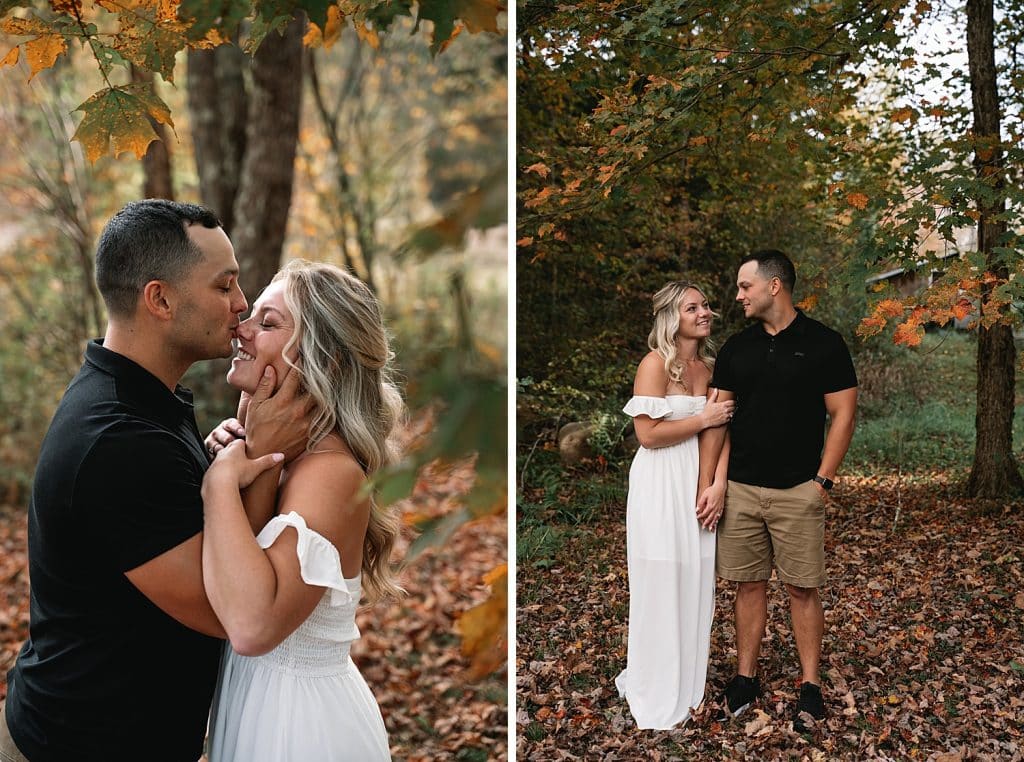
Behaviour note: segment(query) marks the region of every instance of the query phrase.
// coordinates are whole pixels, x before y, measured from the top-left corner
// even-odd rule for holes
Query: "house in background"
[[[869,289],[879,283],[890,283],[901,297],[914,296],[930,286],[946,272],[935,264],[961,256],[965,252],[977,251],[977,225],[954,229],[954,241],[950,242],[942,238],[933,230],[920,229],[918,250],[928,254],[934,254],[933,258],[921,260],[916,268],[895,268],[867,278],[865,282]],[[970,315],[965,318],[954,321],[954,328],[964,331],[975,317]],[[925,267],[930,260],[933,267]]]

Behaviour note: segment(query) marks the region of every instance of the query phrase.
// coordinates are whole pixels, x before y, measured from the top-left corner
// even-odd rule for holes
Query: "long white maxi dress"
[[[308,528],[300,514],[294,512],[273,517],[256,538],[261,548],[268,548],[289,525],[298,531],[297,549],[303,581],[328,588],[310,616],[273,651],[258,657],[239,656],[226,644],[210,722],[209,762],[371,762],[391,759],[384,723],[377,702],[349,655],[351,643],[359,637],[355,615],[361,592],[360,577],[344,579],[338,550],[323,536]]]
[[[698,469],[698,438],[694,436],[675,445],[653,449],[640,448],[631,464],[627,505],[627,556],[630,594],[626,669],[616,677],[616,684],[640,729],[669,729],[687,720],[704,698],[715,590],[715,534],[701,528],[696,517]],[[634,396],[623,410],[629,415],[678,420],[702,412],[706,398],[670,394],[665,397]]]

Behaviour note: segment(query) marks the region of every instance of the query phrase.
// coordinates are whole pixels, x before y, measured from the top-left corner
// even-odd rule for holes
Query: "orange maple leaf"
[[[869,196],[862,193],[854,192],[856,193],[848,193],[845,197],[848,204],[860,210],[865,210],[869,201]]]
[[[818,302],[818,296],[815,294],[811,294],[794,306],[804,311],[809,311],[814,309]]]
[[[456,629],[463,638],[462,652],[472,660],[467,676],[471,680],[479,679],[501,667],[506,662],[507,654],[507,565],[501,564],[486,574],[483,580],[491,586],[491,593],[488,599],[463,613],[456,622]]]
[[[904,304],[896,299],[883,299],[875,305],[875,314],[880,317],[889,318],[903,316],[905,309]]]
[[[959,320],[963,320],[964,319],[973,312],[973,305],[970,300],[965,298],[959,300],[956,305],[954,305],[951,311],[954,317]]]
[[[923,327],[914,321],[908,321],[898,325],[893,338],[895,344],[899,345],[904,344],[911,347],[917,346],[921,343],[924,333]]]

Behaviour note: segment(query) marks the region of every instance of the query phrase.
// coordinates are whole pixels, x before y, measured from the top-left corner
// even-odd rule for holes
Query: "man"
[[[824,518],[827,495],[853,435],[858,383],[850,355],[842,336],[794,308],[795,269],[788,256],[776,250],[763,250],[743,258],[737,277],[737,296],[746,317],[758,321],[729,339],[719,352],[711,386],[719,390],[719,401],[735,399],[737,404],[728,432],[728,484],[714,483],[699,498],[702,514],[709,504],[721,504],[724,489],[725,511],[718,528],[717,568],[719,576],[737,583],[734,611],[738,659],[737,675],[725,686],[721,718],[741,714],[761,693],[757,662],[767,619],[767,585],[773,564],[789,595],[792,626],[800,661],[802,682],[794,716],[794,727],[801,731],[807,728],[805,713],[815,720],[824,718],[819,669],[824,617],[818,590],[825,582]],[[726,434],[714,429],[710,463],[716,462]],[[831,420],[827,437],[823,436],[826,413]]]
[[[41,447],[29,509],[30,635],[8,677],[8,695],[0,728],[0,760],[42,762],[108,760],[196,761],[201,753],[224,633],[205,595],[201,571],[203,512],[200,488],[209,459],[195,422],[190,393],[176,384],[195,361],[231,355],[234,331],[248,304],[238,286],[238,266],[231,244],[213,213],[199,206],[157,200],[129,203],[105,227],[96,252],[96,281],[110,316],[104,340],[88,344],[83,366],[66,391]],[[251,403],[246,429],[250,457],[280,450],[295,454],[306,441],[301,421],[303,402],[294,398],[294,382],[268,400],[274,381],[271,375]]]

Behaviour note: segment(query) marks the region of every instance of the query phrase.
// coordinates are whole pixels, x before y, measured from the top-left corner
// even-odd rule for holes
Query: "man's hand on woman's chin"
[[[291,368],[275,392],[275,369],[268,364],[255,391],[248,400],[240,403],[240,412],[244,402],[245,408],[243,422],[248,455],[253,458],[274,452],[284,452],[286,461],[293,460],[305,451],[309,436],[312,402],[308,394],[300,391],[300,373]]]

